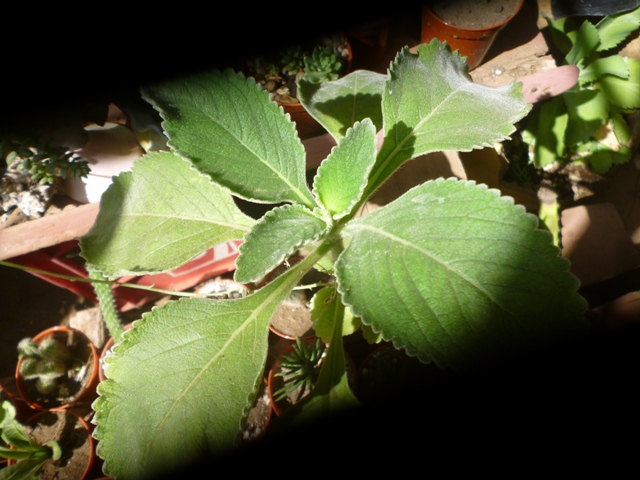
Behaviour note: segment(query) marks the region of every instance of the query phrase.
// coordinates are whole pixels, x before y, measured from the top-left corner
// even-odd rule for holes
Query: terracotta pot
[[[43,466],[40,476],[44,478],[64,478],[68,480],[84,480],[88,478],[95,460],[95,442],[92,436],[90,425],[81,417],[73,411],[64,409],[54,409],[41,411],[29,419],[26,423],[34,427],[32,436],[40,445],[52,440],[59,441],[62,451],[62,458],[57,461],[48,460]],[[14,465],[16,460],[9,460],[8,465]],[[70,439],[63,436],[65,432]]]
[[[315,334],[311,320],[310,309],[307,305],[309,299],[305,293],[301,291],[292,291],[288,298],[283,301],[274,314],[269,325],[270,331],[282,338],[289,340],[294,340],[298,337],[307,340],[314,338]],[[289,259],[266,275],[260,286],[264,286],[270,281],[285,272],[289,265],[293,265],[303,260],[303,257],[295,256]]]
[[[268,393],[274,413],[279,416],[288,408],[292,405],[285,399],[276,402],[274,395],[278,388],[277,381],[280,378],[275,376],[280,367],[279,356],[273,363],[268,373],[267,380],[267,389]],[[357,384],[357,371],[355,367],[355,364],[349,355],[345,352],[344,354],[347,373],[351,375],[350,384]],[[287,354],[293,351],[294,346],[293,344],[284,349],[281,355]],[[315,341],[315,337],[304,340],[308,343]]]
[[[99,373],[99,377],[100,383],[106,379],[104,371],[104,360],[106,356],[110,353],[115,342],[113,337],[110,337],[105,344],[99,359],[99,366],[100,364]],[[132,328],[132,322],[123,327],[123,331],[126,331]]]
[[[53,336],[67,346],[70,334],[79,340],[78,351],[82,352],[83,359],[86,353],[87,361],[87,369],[86,376],[88,380],[76,391],[72,391],[64,401],[59,399],[54,395],[35,394],[35,381],[31,382],[24,379],[20,373],[20,369],[23,359],[18,360],[15,374],[17,390],[24,402],[33,409],[44,410],[70,407],[80,401],[87,401],[96,397],[96,388],[99,381],[99,357],[95,346],[83,332],[66,326],[55,326],[40,333],[33,338],[34,343],[38,344],[45,338]]]
[[[499,32],[521,9],[524,0],[520,0],[514,12],[503,21],[484,28],[470,28],[448,23],[437,16],[428,5],[422,8],[422,20],[421,43],[429,43],[432,39],[436,38],[447,43],[453,51],[459,50],[461,56],[467,57],[467,62],[469,70],[476,68],[480,64]],[[487,8],[485,4],[478,0],[478,8]]]

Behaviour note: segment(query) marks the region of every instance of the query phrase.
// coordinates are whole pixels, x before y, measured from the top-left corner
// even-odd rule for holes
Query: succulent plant
[[[326,345],[319,337],[308,343],[296,336],[296,341],[291,352],[283,354],[280,359],[280,368],[275,375],[283,378],[283,387],[276,391],[274,395],[276,400],[281,400],[286,397],[297,393],[296,401],[299,400],[315,386],[320,370],[321,363],[325,353]]]
[[[41,393],[46,394],[51,393],[57,385],[61,377],[67,375],[68,370],[71,366],[73,359],[70,351],[64,344],[52,337],[47,337],[37,344],[30,338],[25,338],[19,342],[18,347],[19,355],[22,360],[20,367],[20,374],[27,380],[36,380],[36,387]]]
[[[316,46],[310,56],[304,56],[305,72],[304,78],[308,81],[314,83],[336,80],[340,77],[340,73],[343,68],[343,62],[341,56],[337,50],[333,48],[324,46]]]
[[[80,159],[75,153],[64,146],[56,145],[50,141],[44,144],[29,141],[17,142],[3,140],[2,148],[7,165],[11,165],[16,159],[23,160],[18,169],[28,171],[33,181],[43,184],[53,184],[56,177],[66,178],[70,176],[74,178],[86,176],[90,170],[87,162]]]

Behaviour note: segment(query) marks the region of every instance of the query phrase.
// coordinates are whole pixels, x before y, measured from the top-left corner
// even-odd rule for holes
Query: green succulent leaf
[[[14,464],[6,467],[0,470],[0,480],[37,480],[38,475],[48,457],[43,458],[39,457],[38,458],[21,460]]]
[[[601,42],[596,51],[604,51],[614,47],[619,44],[640,27],[640,7],[627,12],[611,15],[604,17],[596,26]]]
[[[306,110],[337,140],[344,136],[348,130],[355,122],[370,118],[374,124],[377,131],[382,129],[382,117],[381,104],[386,76],[378,73],[361,70],[357,70],[345,76],[338,80],[317,84],[301,79],[298,83],[298,98]]]
[[[313,192],[321,203],[336,220],[350,213],[352,209],[360,199],[367,183],[368,176],[376,159],[376,132],[375,127],[369,119],[365,119],[361,122],[356,122],[353,127],[348,130],[346,136],[340,139],[330,154],[321,164],[314,180]]]
[[[550,35],[555,45],[562,54],[566,56],[572,48],[579,26],[580,25],[575,25],[576,18],[567,18],[567,17],[555,20],[551,19],[544,11],[540,12],[547,22]]]
[[[607,100],[612,104],[623,109],[636,109],[640,108],[640,62],[634,59],[625,57],[624,60],[627,64],[629,69],[629,77],[625,79],[612,75],[605,75],[601,77],[598,83],[598,87],[604,94]]]
[[[588,21],[584,21],[573,44],[572,48],[566,56],[565,59],[568,64],[576,65],[580,65],[584,59],[593,53],[601,42],[596,27]]]
[[[598,59],[593,61],[586,67],[579,72],[579,81],[581,85],[593,82],[605,74],[613,75],[624,79],[629,77],[629,69],[626,63],[621,56],[617,55]]]
[[[213,180],[244,199],[262,203],[292,202],[314,207],[315,203],[306,185],[305,172],[305,151],[296,133],[295,126],[276,103],[270,101],[268,93],[259,87],[253,78],[246,79],[240,74],[228,70],[223,73],[212,71],[170,81],[143,89],[143,95],[160,113],[164,120],[163,127],[169,139],[169,145],[183,156],[191,160],[198,170],[210,176]]]
[[[576,145],[589,140],[600,127],[605,123],[608,116],[609,104],[605,96],[598,90],[585,89],[566,91],[562,96],[568,111],[569,117],[566,131],[565,142],[569,145]]]
[[[513,124],[527,114],[530,108],[524,101],[521,91],[521,84],[514,83],[496,88],[473,83],[467,72],[467,67],[458,53],[451,54],[447,45],[435,40],[418,46],[417,55],[411,54],[407,48],[403,49],[392,64],[383,95],[384,142],[371,175],[365,198],[375,190],[405,161],[427,153],[444,150],[470,151],[475,148],[481,148],[506,139],[515,129]]]
[[[111,278],[129,274],[137,275],[165,271],[179,266],[205,250],[221,242],[242,238],[249,230],[254,221],[239,210],[228,193],[191,167],[190,163],[168,152],[159,152],[150,154],[136,161],[131,172],[127,172],[115,177],[113,183],[103,195],[99,214],[93,227],[80,241],[83,256],[92,264]]]
[[[366,325],[370,325],[398,348],[405,347],[408,354],[418,356],[421,361],[460,369],[492,360],[497,356],[516,353],[521,349],[585,330],[588,324],[583,317],[588,304],[576,293],[579,283],[568,271],[569,262],[561,257],[548,232],[537,230],[537,218],[527,213],[509,197],[500,197],[499,192],[471,182],[438,179],[414,188],[392,203],[370,214],[349,222],[343,233],[351,239],[336,264],[336,275],[343,300]]]
[[[240,254],[236,262],[236,271],[233,278],[240,283],[250,283],[258,280],[281,263],[286,258],[302,246],[314,242],[331,227],[331,223],[321,217],[322,212],[315,213],[300,205],[286,205],[273,209],[263,216],[254,226],[239,249]]]
[[[563,156],[565,149],[565,135],[569,118],[566,106],[561,95],[536,106],[536,108],[528,118],[525,130],[523,132],[523,140],[530,145],[532,163],[537,167],[541,168],[551,164],[559,159]]]
[[[149,478],[188,463],[198,456],[220,454],[235,444],[261,379],[268,346],[268,328],[269,320],[279,304],[324,251],[319,249],[318,255],[313,253],[262,289],[249,296],[233,300],[184,299],[156,308],[125,333],[123,341],[106,360],[106,379],[98,388],[100,397],[93,405],[96,414],[93,421],[97,426],[94,435],[99,440],[98,453],[105,461],[105,473],[118,479]]]
[[[619,113],[615,111],[611,111],[609,115],[610,117],[610,124],[612,128],[617,140],[619,144],[623,146],[628,145],[632,138],[632,134],[629,126],[623,116]]]
[[[630,149],[624,145],[618,150],[614,150],[608,146],[594,139],[593,141],[583,144],[579,150],[579,153],[587,154],[582,159],[583,163],[588,163],[593,171],[598,174],[604,175],[615,165],[623,164],[629,161],[632,155]]]

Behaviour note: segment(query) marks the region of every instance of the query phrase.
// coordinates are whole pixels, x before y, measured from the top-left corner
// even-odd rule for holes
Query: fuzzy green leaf
[[[365,196],[373,192],[403,163],[412,158],[435,151],[452,150],[466,151],[491,145],[507,138],[516,128],[512,125],[519,120],[530,110],[521,93],[521,84],[513,83],[496,88],[473,83],[467,72],[467,67],[457,52],[452,55],[446,45],[435,39],[428,44],[419,45],[416,56],[406,48],[399,53],[392,65],[383,95],[384,143],[376,161]]]
[[[569,262],[561,257],[548,232],[537,230],[537,218],[527,213],[509,197],[500,197],[499,192],[471,182],[438,179],[414,188],[392,203],[366,216],[352,221],[343,232],[351,239],[336,264],[336,275],[343,300],[364,323],[370,325],[398,348],[405,347],[408,354],[417,356],[424,362],[435,361],[438,365],[462,368],[493,360],[497,357],[584,330],[588,325],[583,316],[588,304],[576,293],[579,283],[568,271]]]
[[[143,92],[144,97],[159,111],[164,120],[163,127],[169,139],[170,146],[192,161],[197,169],[211,176],[213,180],[244,199],[265,203],[293,202],[313,207],[315,203],[306,185],[305,172],[305,151],[295,131],[295,126],[276,103],[270,101],[267,93],[258,86],[253,78],[247,78],[228,70],[223,73],[214,71],[181,78],[147,88]]]
[[[312,254],[255,294],[234,300],[184,299],[166,304],[147,314],[126,333],[122,342],[106,360],[106,380],[99,385],[100,398],[93,404],[96,414],[93,421],[97,426],[94,435],[99,440],[98,453],[105,461],[105,472],[119,479],[150,478],[193,461],[197,456],[221,454],[235,444],[262,375],[268,346],[268,328],[269,320],[279,304],[318,258]]]
[[[616,46],[624,40],[633,32],[637,30],[640,26],[640,7],[627,12],[611,15],[605,17],[596,25],[601,41],[600,45],[598,46],[597,51],[604,51]]]
[[[371,120],[365,119],[361,123],[357,122],[347,132],[346,136],[340,139],[330,154],[321,164],[314,180],[313,192],[321,203],[332,215],[336,220],[350,213],[352,208],[357,204],[366,186],[368,176],[376,159],[376,130]]]
[[[256,281],[272,270],[296,250],[302,246],[316,241],[323,233],[327,232],[330,225],[317,214],[300,205],[287,205],[273,209],[263,216],[254,226],[239,249],[240,254],[236,262],[235,282],[248,283]]]
[[[586,67],[580,71],[579,77],[579,81],[581,85],[595,81],[603,75],[610,74],[622,78],[628,78],[629,74],[629,69],[626,63],[621,56],[617,55],[598,59],[593,61]]]
[[[150,154],[135,162],[133,169],[114,178],[114,182],[103,195],[99,214],[93,228],[80,241],[83,256],[97,268],[112,278],[127,274],[143,274],[169,270],[182,264],[207,249],[227,240],[240,239],[247,233],[254,221],[240,212],[228,193],[192,168],[188,162],[170,153],[163,152]]]
[[[629,77],[624,79],[611,75],[605,75],[601,77],[598,84],[599,88],[605,95],[608,101],[612,104],[624,109],[636,109],[640,108],[640,62],[634,59],[625,57],[624,60],[627,64],[629,68]]]
[[[565,59],[568,64],[576,65],[580,64],[583,59],[595,51],[600,42],[600,38],[596,27],[588,21],[584,21],[573,44],[572,48],[566,56]]]
[[[608,114],[609,104],[603,94],[599,90],[582,89],[567,91],[562,95],[569,114],[569,120],[567,126],[565,140],[566,144],[571,145],[575,145],[588,141],[594,134],[606,121]]]
[[[381,102],[386,76],[378,73],[362,70],[358,70],[347,75],[338,80],[316,84],[301,79],[298,83],[298,97],[305,109],[337,140],[344,136],[348,128],[356,122],[369,118],[373,121],[377,131],[382,129],[382,119]]]
[[[332,309],[333,302],[339,301],[340,297],[338,293],[334,287],[325,287],[315,294],[311,301],[311,317],[316,335],[326,342],[330,342],[334,326],[335,320],[333,316],[334,309]],[[346,336],[355,332],[361,325],[360,319],[354,316],[349,308],[345,308],[344,314],[342,335]]]

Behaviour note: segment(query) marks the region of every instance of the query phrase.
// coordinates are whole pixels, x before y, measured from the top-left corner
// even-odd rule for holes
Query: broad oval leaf
[[[163,127],[169,139],[170,146],[192,161],[198,170],[211,176],[213,180],[244,199],[264,203],[293,202],[313,207],[315,203],[306,185],[305,172],[305,151],[295,131],[295,126],[276,103],[269,101],[268,93],[259,87],[253,78],[245,78],[240,74],[228,70],[223,73],[212,71],[170,81],[143,89],[143,95],[160,113],[164,120]]]
[[[240,283],[248,283],[256,281],[272,270],[297,249],[302,246],[318,240],[323,233],[327,232],[331,225],[317,214],[300,205],[286,205],[272,209],[268,212],[255,224],[250,233],[246,235],[244,242],[239,248],[240,254],[236,262],[236,271],[233,278]]]
[[[439,365],[461,368],[485,361],[571,333],[582,331],[587,325],[584,315],[587,305],[583,298],[577,294],[578,282],[568,271],[569,262],[561,257],[548,232],[537,230],[537,219],[507,197],[500,197],[499,192],[471,182],[443,179],[426,183],[411,190],[397,200],[367,216],[352,221],[344,230],[344,235],[350,237],[348,245],[336,263],[336,275],[344,301],[362,321],[412,355],[416,355],[424,362],[434,361]]]
[[[123,341],[105,361],[107,380],[101,383],[98,389],[100,396],[93,405],[96,414],[92,422],[97,425],[94,435],[99,441],[98,453],[105,461],[105,472],[119,479],[153,478],[187,464],[200,456],[220,454],[234,446],[261,379],[268,347],[268,323],[279,304],[318,258],[311,255],[255,294],[235,300],[184,299],[166,304],[143,316],[124,337]]]
[[[338,144],[320,166],[314,181],[313,192],[321,203],[336,220],[350,213],[352,209],[360,199],[365,188],[369,174],[376,158],[376,130],[370,119],[364,119],[361,123],[357,122],[347,132],[346,136],[339,140]]]
[[[312,83],[301,79],[298,83],[298,92],[299,100],[307,111],[337,140],[344,136],[348,130],[355,122],[370,118],[378,130],[382,130],[382,116],[381,103],[386,75],[364,70],[357,70],[337,80],[319,83]]]
[[[419,45],[416,56],[406,48],[399,53],[392,65],[383,95],[384,142],[371,175],[366,197],[372,193],[405,161],[427,153],[445,150],[469,151],[475,148],[484,147],[503,140],[516,129],[513,124],[529,113],[530,106],[526,104],[521,93],[521,84],[512,83],[501,87],[491,87],[473,83],[458,52],[452,54],[447,45],[435,39],[428,44]]]
[[[102,196],[99,214],[93,227],[80,241],[83,257],[100,271],[113,278],[127,274],[139,275],[170,270],[186,262],[210,247],[228,240],[241,239],[249,230],[254,221],[239,210],[229,194],[205,176],[194,170],[189,162],[171,153],[160,152],[149,154],[135,162],[131,172],[125,172],[114,178],[113,183]]]

